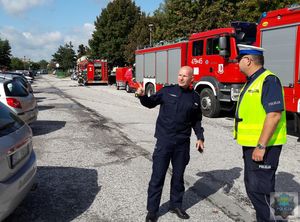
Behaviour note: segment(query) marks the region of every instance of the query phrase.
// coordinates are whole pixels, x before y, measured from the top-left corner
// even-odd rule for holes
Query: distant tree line
[[[34,62],[29,60],[22,59],[15,57],[12,56],[11,52],[11,48],[10,44],[8,40],[2,40],[0,37],[0,71],[3,70],[19,70],[30,69],[34,70],[41,69],[46,69],[48,64],[47,60],[42,60],[38,62]]]
[[[96,19],[95,23],[95,30],[89,42],[90,56],[96,58],[104,58],[108,60],[112,66],[121,66],[134,63],[134,52],[137,48],[149,45],[150,41],[150,33],[149,24],[153,24],[151,35],[153,42],[158,42],[162,40],[172,41],[178,38],[187,37],[191,34],[207,30],[229,26],[231,21],[240,21],[257,22],[264,11],[265,12],[286,7],[295,3],[300,3],[300,0],[209,0],[165,0],[155,12],[151,15],[147,15],[131,0],[115,0],[110,2],[107,6]]]
[[[141,11],[140,7],[136,6],[134,0],[114,0],[109,3],[96,18],[95,23],[95,29],[87,46],[80,44],[76,53],[73,48],[72,42],[67,43],[59,48],[52,56],[53,57],[48,67],[55,68],[55,64],[59,64],[64,71],[74,67],[77,59],[84,55],[88,55],[90,59],[107,59],[109,63],[110,67],[117,66],[132,65],[135,61],[134,51],[138,48],[144,47],[150,44],[150,31],[152,42],[171,41],[184,37],[186,38],[193,33],[229,26],[231,21],[240,21],[257,22],[264,11],[265,12],[286,7],[296,3],[300,3],[300,0],[198,0],[165,0],[152,15],[147,14]],[[36,67],[44,65],[44,61],[36,63],[25,61],[11,56],[11,49],[8,40],[0,40],[0,68],[18,68],[31,66]]]
[[[2,40],[0,37],[0,70],[1,70],[9,68],[11,61],[11,48],[8,40]]]

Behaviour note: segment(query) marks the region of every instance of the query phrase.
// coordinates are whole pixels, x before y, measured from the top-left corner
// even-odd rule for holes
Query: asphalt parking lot
[[[34,136],[34,147],[38,158],[37,189],[31,192],[23,202],[8,219],[8,221],[144,221],[146,213],[146,193],[151,171],[151,156],[155,141],[153,137],[156,117],[158,112],[157,108],[150,110],[142,107],[134,96],[123,91],[117,90],[114,86],[94,85],[83,87],[78,86],[76,82],[69,79],[58,79],[50,74],[38,78],[33,87],[38,103],[40,112],[37,121],[31,125]],[[243,181],[243,169],[241,149],[232,138],[231,132],[233,122],[230,116],[223,115],[222,117],[213,119],[203,118],[203,124],[205,131],[205,150],[203,154],[191,148],[191,159],[185,174],[186,188],[184,207],[191,216],[190,221],[254,221],[254,211],[245,193]],[[299,168],[300,156],[299,151],[300,145],[297,141],[297,137],[290,135],[282,153],[280,165],[278,170],[276,187],[278,191],[293,192],[300,192],[300,173]],[[167,175],[161,204],[159,221],[181,221],[174,215],[167,212],[169,195],[170,174]],[[192,146],[196,138],[192,136]]]

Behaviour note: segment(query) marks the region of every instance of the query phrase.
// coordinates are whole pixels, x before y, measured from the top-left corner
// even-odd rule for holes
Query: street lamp
[[[154,24],[153,26],[153,24],[149,24],[148,27],[149,27],[150,35],[150,48],[152,45],[152,33]]]
[[[23,63],[23,67],[24,71],[26,68],[25,64],[26,62],[26,56],[24,56]]]

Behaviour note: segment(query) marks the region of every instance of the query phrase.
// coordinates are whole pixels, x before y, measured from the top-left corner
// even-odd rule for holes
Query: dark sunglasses
[[[250,58],[244,55],[240,55],[242,56],[239,56],[235,59],[237,59],[238,63],[243,59],[245,58],[250,59]]]

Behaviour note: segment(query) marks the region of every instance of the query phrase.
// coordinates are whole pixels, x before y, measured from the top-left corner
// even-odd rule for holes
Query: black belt
[[[241,118],[236,118],[235,116],[235,121],[238,122],[240,122],[244,120]]]
[[[235,129],[235,132],[234,139],[238,138],[237,137],[238,123],[238,122],[242,122],[243,120],[244,119],[235,117],[235,127],[234,125]]]

